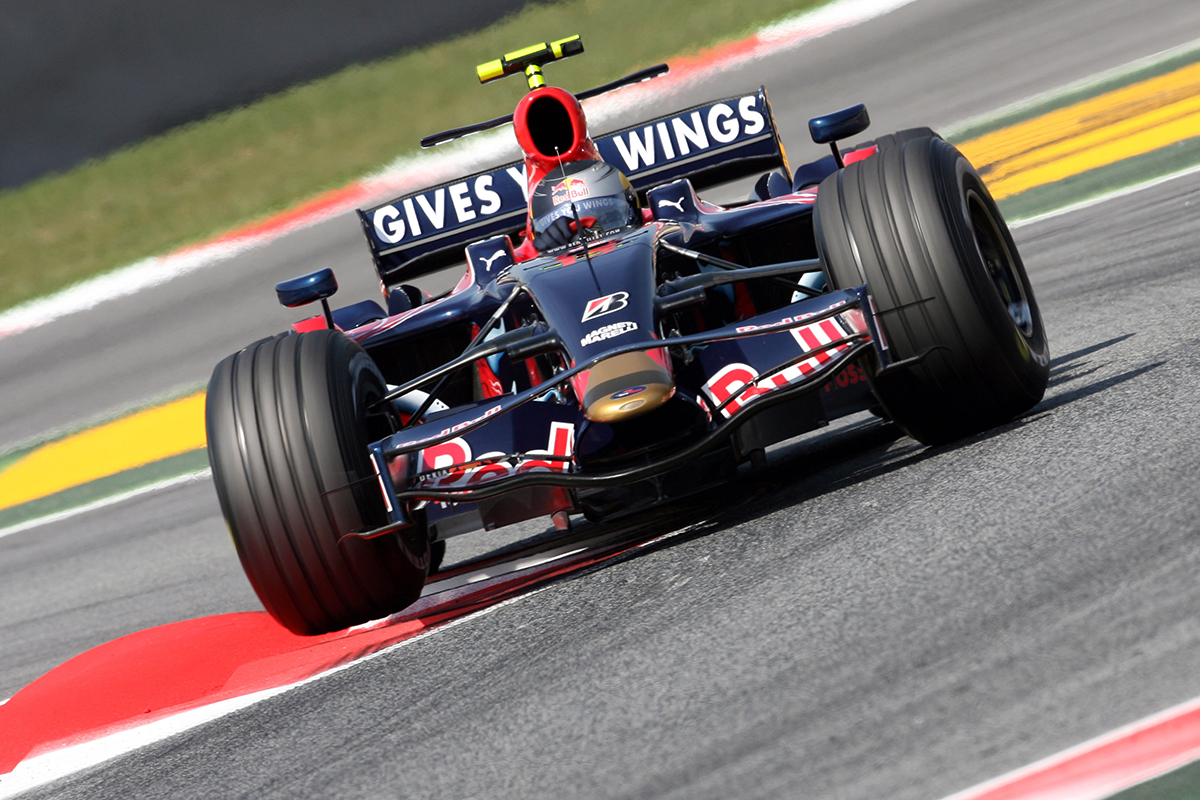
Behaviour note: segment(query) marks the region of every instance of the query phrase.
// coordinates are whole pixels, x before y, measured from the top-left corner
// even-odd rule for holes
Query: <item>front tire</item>
[[[368,540],[351,538],[338,545],[343,534],[377,528],[388,520],[366,444],[386,433],[368,413],[371,402],[385,394],[385,380],[366,351],[339,332],[325,330],[264,339],[223,360],[214,371],[208,390],[206,413],[209,457],[220,503],[245,572],[264,606],[280,623],[297,634],[317,634],[376,619],[403,609],[420,597],[430,562],[429,539],[423,527]]]
[[[1042,398],[1048,381],[1050,360],[1044,325],[1023,263],[1005,222],[978,173],[952,145],[930,135],[897,136],[877,153],[826,178],[820,186],[815,213],[818,247],[829,284],[836,289],[868,284],[894,362],[925,355],[915,366],[878,377],[875,390],[892,418],[921,443],[936,444],[996,426],[1033,407]]]

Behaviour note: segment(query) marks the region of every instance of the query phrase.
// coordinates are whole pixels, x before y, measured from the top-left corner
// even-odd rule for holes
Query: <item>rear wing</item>
[[[698,105],[599,137],[595,141],[602,158],[622,170],[640,194],[661,183],[687,178],[699,189],[781,167],[790,184],[790,170],[764,87],[755,92]],[[513,235],[526,225],[526,183],[523,162],[515,162],[400,197],[384,204],[358,212],[380,279],[388,287],[463,261],[467,243],[502,234]]]

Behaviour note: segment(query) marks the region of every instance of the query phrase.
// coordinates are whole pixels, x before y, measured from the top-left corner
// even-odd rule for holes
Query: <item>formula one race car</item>
[[[530,88],[511,116],[426,138],[427,145],[512,121],[525,159],[359,211],[388,309],[370,300],[331,311],[327,299],[338,287],[328,269],[277,285],[279,300],[290,307],[321,301],[323,313],[228,357],[216,367],[208,389],[207,444],[220,503],[248,577],[268,611],[297,634],[329,631],[388,615],[414,603],[452,536],[545,516],[564,529],[574,514],[604,521],[720,485],[744,462],[764,463],[764,447],[869,409],[930,445],[1000,425],[1038,403],[1048,382],[1049,356],[1043,323],[1014,240],[980,176],[956,149],[926,128],[902,131],[844,151],[837,142],[864,132],[870,121],[862,105],[810,120],[810,135],[833,154],[791,171],[764,89],[686,109],[593,139],[578,100],[665,72],[665,64],[577,96],[544,84],[542,66],[583,51],[579,36],[522,50],[477,68],[481,82],[523,73]],[[724,207],[701,200],[696,190],[759,174],[749,201]],[[466,273],[450,293],[432,299],[409,281],[465,260]]]

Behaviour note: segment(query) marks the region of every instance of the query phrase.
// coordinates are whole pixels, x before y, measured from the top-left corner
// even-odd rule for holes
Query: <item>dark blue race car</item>
[[[1008,229],[980,176],[956,149],[927,129],[906,130],[845,150],[837,142],[861,134],[870,122],[859,105],[809,121],[814,142],[831,145],[831,156],[793,170],[787,161],[764,89],[696,106],[592,139],[578,100],[665,72],[665,64],[578,96],[544,84],[542,66],[583,51],[578,36],[513,52],[478,69],[481,82],[523,73],[531,88],[510,116],[427,138],[428,145],[511,121],[525,159],[359,211],[387,305],[368,300],[330,311],[336,281],[328,269],[277,285],[280,300],[289,307],[320,301],[324,313],[235,353],[217,365],[208,389],[208,449],[220,502],[245,570],[266,608],[288,629],[310,635],[389,615],[415,602],[452,536],[547,516],[564,529],[575,514],[602,521],[718,486],[744,462],[763,463],[765,447],[868,409],[933,445],[995,426],[1036,405],[1048,383],[1049,357],[1045,332],[1029,280]],[[713,185],[758,175],[750,200],[722,208],[696,193]],[[433,299],[410,282],[465,260],[466,273],[452,292]]]

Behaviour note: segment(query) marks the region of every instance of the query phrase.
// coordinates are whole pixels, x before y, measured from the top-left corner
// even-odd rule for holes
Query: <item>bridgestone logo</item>
[[[634,322],[625,321],[606,325],[592,331],[581,339],[581,346],[585,347],[595,343],[616,337],[634,331],[638,329],[638,325]]]
[[[626,307],[629,296],[627,292],[622,291],[590,300],[585,306],[585,310],[580,322],[586,322],[599,316],[606,315],[620,310]]]

